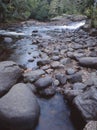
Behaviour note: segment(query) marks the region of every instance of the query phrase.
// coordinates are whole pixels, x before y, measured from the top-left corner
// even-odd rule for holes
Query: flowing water
[[[37,30],[37,32],[38,37],[42,37],[42,39],[46,39],[49,40],[54,37],[52,37],[48,35],[48,32],[58,32],[62,33],[64,31],[69,30],[74,31],[85,24],[85,21],[80,21],[82,22],[77,22],[70,24],[67,26],[28,26],[20,28],[16,28],[15,31],[10,31],[10,29],[4,30],[0,30],[0,34],[5,36],[16,37],[14,41],[15,42],[9,43],[2,42],[1,41],[0,46],[3,46],[4,51],[6,52],[2,60],[12,60],[18,63],[19,64],[24,66],[28,68],[37,68],[37,61],[42,58],[40,56],[41,53],[43,53],[39,50],[37,45],[33,45],[32,42],[34,36],[32,37],[33,34],[35,35],[36,33],[33,33],[36,30]],[[40,105],[41,110],[39,122],[37,128],[36,126],[36,130],[76,130],[73,125],[70,119],[70,110],[68,107],[67,103],[60,94],[56,94],[53,98],[49,99],[46,99],[38,98],[38,101]],[[29,59],[32,59],[30,58],[34,59],[33,62],[29,62]]]

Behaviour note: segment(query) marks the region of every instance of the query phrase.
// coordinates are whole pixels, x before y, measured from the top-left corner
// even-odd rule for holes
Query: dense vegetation
[[[97,10],[96,5],[94,8],[94,5],[95,1],[91,0],[0,0],[0,19],[1,21],[5,21],[17,19],[25,19],[32,18],[40,20],[48,20],[52,17],[65,13],[71,14],[75,13],[76,14],[85,14],[89,17],[93,19],[93,21],[96,21],[97,19]],[[96,22],[92,23],[96,25]]]

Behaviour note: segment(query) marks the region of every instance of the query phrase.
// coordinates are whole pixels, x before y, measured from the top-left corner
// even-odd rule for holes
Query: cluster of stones
[[[83,120],[86,122],[93,120],[97,120],[97,93],[97,70],[96,72],[97,66],[97,50],[96,52],[97,46],[97,35],[96,30],[91,30],[90,32],[86,32],[80,29],[74,32],[63,32],[63,34],[57,33],[52,34],[48,34],[56,38],[52,40],[53,39],[48,40],[48,42],[44,40],[44,42],[39,39],[38,45],[40,50],[42,51],[41,56],[42,58],[45,53],[46,56],[47,57],[37,62],[39,68],[45,71],[45,74],[51,76],[53,80],[53,85],[55,88],[56,92],[61,92],[74,107],[77,111],[79,111],[80,116],[82,116]]]

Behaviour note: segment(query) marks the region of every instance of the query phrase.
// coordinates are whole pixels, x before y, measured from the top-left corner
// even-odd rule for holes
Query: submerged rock
[[[6,130],[12,129],[17,130],[24,130],[33,129],[36,124],[39,117],[39,106],[37,101],[34,95],[26,85],[22,83],[20,83],[13,86],[13,87],[7,94],[0,99],[0,121],[3,129],[4,128]]]

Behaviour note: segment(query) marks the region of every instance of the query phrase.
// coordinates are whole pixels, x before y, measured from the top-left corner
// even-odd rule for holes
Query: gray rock
[[[50,97],[54,96],[56,92],[54,88],[47,88],[41,91],[39,91],[39,94],[42,96],[47,98]]]
[[[10,43],[14,40],[13,39],[9,37],[5,37],[4,40],[4,42],[9,43]]]
[[[36,88],[39,90],[44,89],[50,86],[52,86],[53,81],[51,77],[47,76],[42,78],[41,78],[36,81],[35,84]]]
[[[3,61],[5,62],[0,62],[0,97],[3,96],[7,91],[8,93],[8,91],[17,81],[22,75],[22,71],[18,65],[14,62],[10,61]]]
[[[78,60],[80,65],[86,67],[97,68],[97,57],[82,57],[84,58],[79,58],[79,60]]]
[[[51,59],[55,61],[56,61],[60,60],[60,57],[58,56],[53,56]]]
[[[32,84],[30,83],[28,83],[26,84],[29,89],[34,93],[36,93],[37,92],[36,87]]]
[[[67,78],[64,74],[56,74],[55,77],[60,83],[61,84],[63,85],[66,84]]]
[[[71,63],[71,62],[70,58],[65,58],[60,61],[63,65],[65,65]]]
[[[31,83],[35,81],[41,76],[46,73],[42,70],[40,69],[37,70],[35,70],[27,72],[23,74],[24,80],[24,82],[31,82]]]
[[[36,124],[39,117],[39,106],[37,101],[34,95],[26,85],[22,83],[20,83],[13,86],[13,87],[7,94],[0,99],[0,121],[5,130],[11,129],[18,130],[24,130],[33,129]]]
[[[93,87],[90,88],[90,89],[78,96],[74,99],[74,104],[77,110],[79,110],[80,115],[87,121],[93,120],[97,120],[97,88]]]
[[[51,63],[51,67],[54,69],[64,68],[64,64],[63,66],[60,62],[56,61],[54,61]]]
[[[75,73],[77,71],[75,69],[71,68],[70,68],[66,70],[66,73],[69,75],[71,75]]]
[[[76,83],[74,83],[72,87],[73,87],[73,90],[82,90],[86,88],[87,86],[85,84],[78,82]]]
[[[67,100],[69,100],[71,103],[75,97],[79,95],[84,91],[82,90],[77,90],[65,89],[64,92],[64,94]]]
[[[88,122],[83,130],[97,130],[97,121],[91,121],[89,122]]]
[[[50,60],[48,59],[41,59],[43,60],[39,60],[37,63],[38,66],[42,66],[48,64],[50,64]]]
[[[82,74],[79,72],[78,72],[74,74],[69,76],[68,79],[70,83],[82,82]]]

